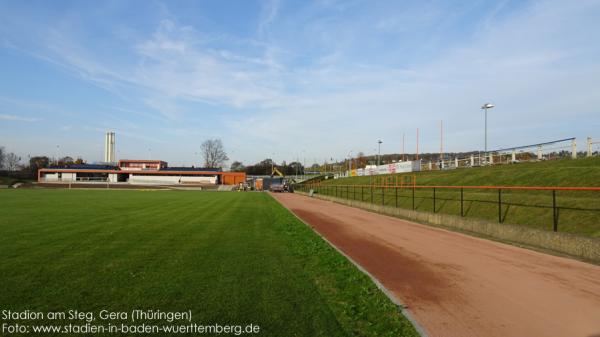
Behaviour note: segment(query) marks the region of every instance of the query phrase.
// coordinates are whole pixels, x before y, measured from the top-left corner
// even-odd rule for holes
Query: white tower
[[[110,163],[114,163],[115,161],[115,133],[113,132],[107,132],[105,136],[105,141],[104,158],[104,162]]]

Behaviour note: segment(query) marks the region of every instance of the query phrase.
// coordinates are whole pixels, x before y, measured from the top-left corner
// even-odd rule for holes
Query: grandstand
[[[40,169],[38,173],[38,182],[43,183],[101,183],[147,185],[236,185],[245,181],[246,177],[244,172],[224,172],[220,169],[212,168],[178,167],[168,167],[168,163],[158,160],[120,160],[117,165],[90,165],[86,164],[74,165],[56,166]]]

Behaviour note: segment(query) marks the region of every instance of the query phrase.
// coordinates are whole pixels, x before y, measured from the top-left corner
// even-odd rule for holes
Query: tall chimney
[[[105,136],[104,160],[104,162],[109,163],[114,163],[115,161],[115,133],[113,132],[107,132]]]

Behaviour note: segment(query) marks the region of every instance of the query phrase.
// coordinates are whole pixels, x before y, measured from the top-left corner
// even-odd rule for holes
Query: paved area
[[[363,267],[406,304],[414,317],[430,336],[563,336],[567,337],[584,336],[600,337],[600,267],[570,259],[558,257],[431,227],[297,194],[272,194],[276,199]]]

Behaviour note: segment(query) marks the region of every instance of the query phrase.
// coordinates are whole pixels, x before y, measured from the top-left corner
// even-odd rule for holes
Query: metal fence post
[[[385,205],[385,187],[383,186],[381,186],[382,192],[382,205]]]
[[[461,197],[461,217],[464,217],[464,189],[462,186],[460,191]]]
[[[373,205],[373,185],[371,185],[371,202]]]
[[[558,231],[558,210],[556,204],[556,190],[552,190],[553,204],[553,231],[556,232]]]
[[[415,187],[413,184],[412,193],[412,208],[414,212],[415,209]]]
[[[353,200],[356,200],[356,185],[353,185]]]
[[[499,223],[502,223],[502,189],[499,188],[498,191],[498,219]]]
[[[436,213],[436,189],[437,188],[433,187],[433,213]]]
[[[395,207],[398,208],[398,188],[396,185],[395,190]]]

